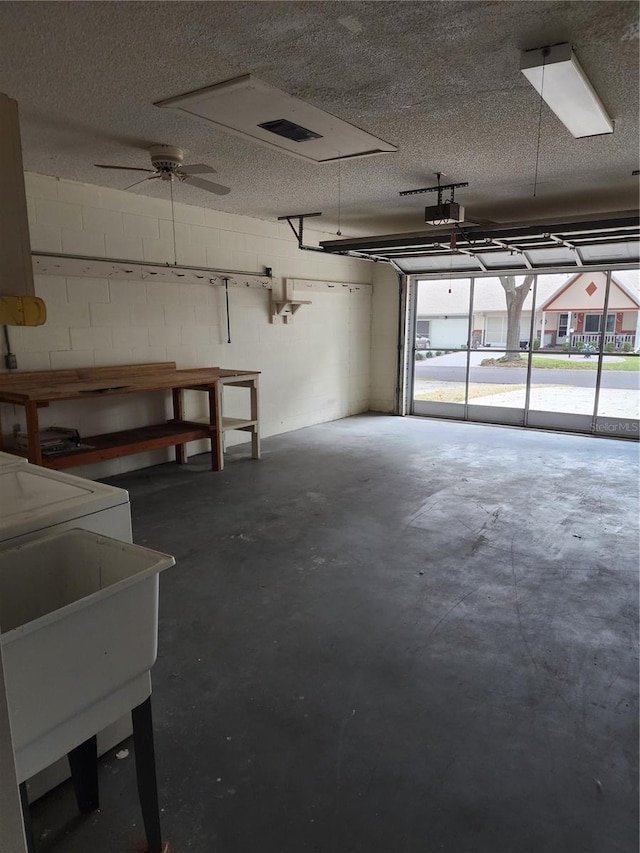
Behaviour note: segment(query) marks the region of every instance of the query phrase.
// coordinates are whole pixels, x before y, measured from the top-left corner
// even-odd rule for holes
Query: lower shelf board
[[[76,465],[87,464],[186,443],[191,441],[210,438],[211,434],[208,426],[188,425],[165,423],[83,438],[81,444],[91,446],[47,457],[43,456],[42,466],[58,470],[65,469]]]
[[[257,431],[258,421],[244,418],[222,417],[221,422],[221,431],[236,430]],[[182,423],[188,423],[193,425],[202,424],[209,424],[208,419],[203,417],[204,418],[196,418],[190,421]]]
[[[222,431],[231,430],[243,430],[254,431],[257,427],[257,420],[227,417],[222,417]]]

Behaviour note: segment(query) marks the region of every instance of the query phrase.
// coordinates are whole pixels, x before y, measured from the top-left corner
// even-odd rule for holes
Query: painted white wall
[[[46,301],[49,319],[43,327],[10,329],[12,347],[21,370],[109,365],[170,360],[180,367],[217,366],[261,371],[261,434],[267,436],[365,411],[370,407],[371,312],[373,263],[299,250],[287,224],[254,219],[181,204],[175,204],[177,261],[189,265],[262,272],[266,266],[273,268],[274,286],[280,287],[284,278],[362,284],[366,286],[315,291],[304,296],[313,302],[300,308],[291,324],[270,324],[268,291],[246,288],[230,288],[232,344],[227,344],[224,293],[220,287],[54,276],[36,276],[36,293]],[[25,174],[32,250],[173,263],[173,233],[169,201],[29,173]],[[57,404],[41,411],[41,425],[75,425],[85,436],[157,422],[170,414],[163,394]],[[74,473],[96,477],[141,467],[172,458],[172,451],[159,451],[74,469]],[[239,388],[225,391],[231,414],[241,414],[246,400]],[[22,409],[2,406],[4,432],[24,420]],[[304,231],[306,243],[330,237],[319,232]],[[230,442],[247,440],[247,433],[226,434]],[[191,454],[201,448],[193,443]]]
[[[394,269],[389,264],[373,264],[373,289],[371,351],[371,377],[370,410],[388,413],[394,412],[397,363],[398,317],[398,278]]]

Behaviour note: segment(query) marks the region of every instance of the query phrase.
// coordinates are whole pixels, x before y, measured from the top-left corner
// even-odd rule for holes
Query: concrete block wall
[[[299,309],[292,324],[269,323],[269,291],[243,287],[230,287],[231,344],[227,343],[223,287],[164,283],[37,275],[36,292],[47,303],[48,321],[43,327],[9,329],[20,370],[29,370],[172,360],[180,367],[213,366],[261,370],[261,429],[266,436],[370,409],[371,286],[312,292],[312,304]],[[27,173],[25,177],[32,250],[174,263],[174,241],[170,201]],[[368,262],[299,251],[287,223],[269,222],[177,203],[175,207],[175,241],[178,264],[262,272],[267,265],[273,269],[275,288],[286,278],[370,284],[374,265]],[[162,395],[136,396],[84,403],[61,403],[41,411],[41,424],[76,425],[85,435],[133,427],[161,420],[169,414]],[[74,472],[98,477],[171,459],[170,450],[120,459]],[[4,431],[24,421],[21,409],[2,406]],[[240,389],[228,389],[229,413],[241,415],[246,405]],[[230,434],[229,439],[246,440],[245,433]],[[199,414],[197,399],[189,413]]]
[[[376,264],[374,266],[373,281],[371,352],[371,377],[370,410],[388,413],[394,412],[397,374],[398,310],[398,277],[394,269],[388,265]]]

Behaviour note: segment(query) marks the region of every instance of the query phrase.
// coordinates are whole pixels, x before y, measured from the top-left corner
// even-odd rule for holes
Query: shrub
[[[584,341],[578,341],[576,345],[577,352],[581,352],[585,349],[585,345]]]
[[[615,345],[613,342],[610,342],[606,343],[604,348],[606,352],[611,352],[615,351]]]
[[[423,351],[417,351],[415,354],[415,359],[417,360],[421,360],[425,359],[426,355]]]
[[[629,341],[625,341],[623,345],[623,351],[626,353],[631,352],[632,348],[632,343]]]
[[[540,347],[540,339],[536,338],[533,342],[533,348],[534,350],[538,350]]]
[[[570,342],[569,340],[565,340],[562,345],[562,348],[564,352],[568,352],[570,349]]]
[[[439,350],[437,350],[435,354],[436,356],[440,356],[444,354],[443,351]]]
[[[426,354],[426,358],[432,358],[433,356],[433,352],[431,351],[426,351],[425,356]]]

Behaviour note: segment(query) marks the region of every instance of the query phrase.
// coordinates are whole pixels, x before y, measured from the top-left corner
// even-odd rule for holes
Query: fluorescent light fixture
[[[521,70],[543,99],[576,138],[613,133],[613,124],[597,94],[591,85],[569,44],[565,43],[550,47],[523,52],[521,58]]]

